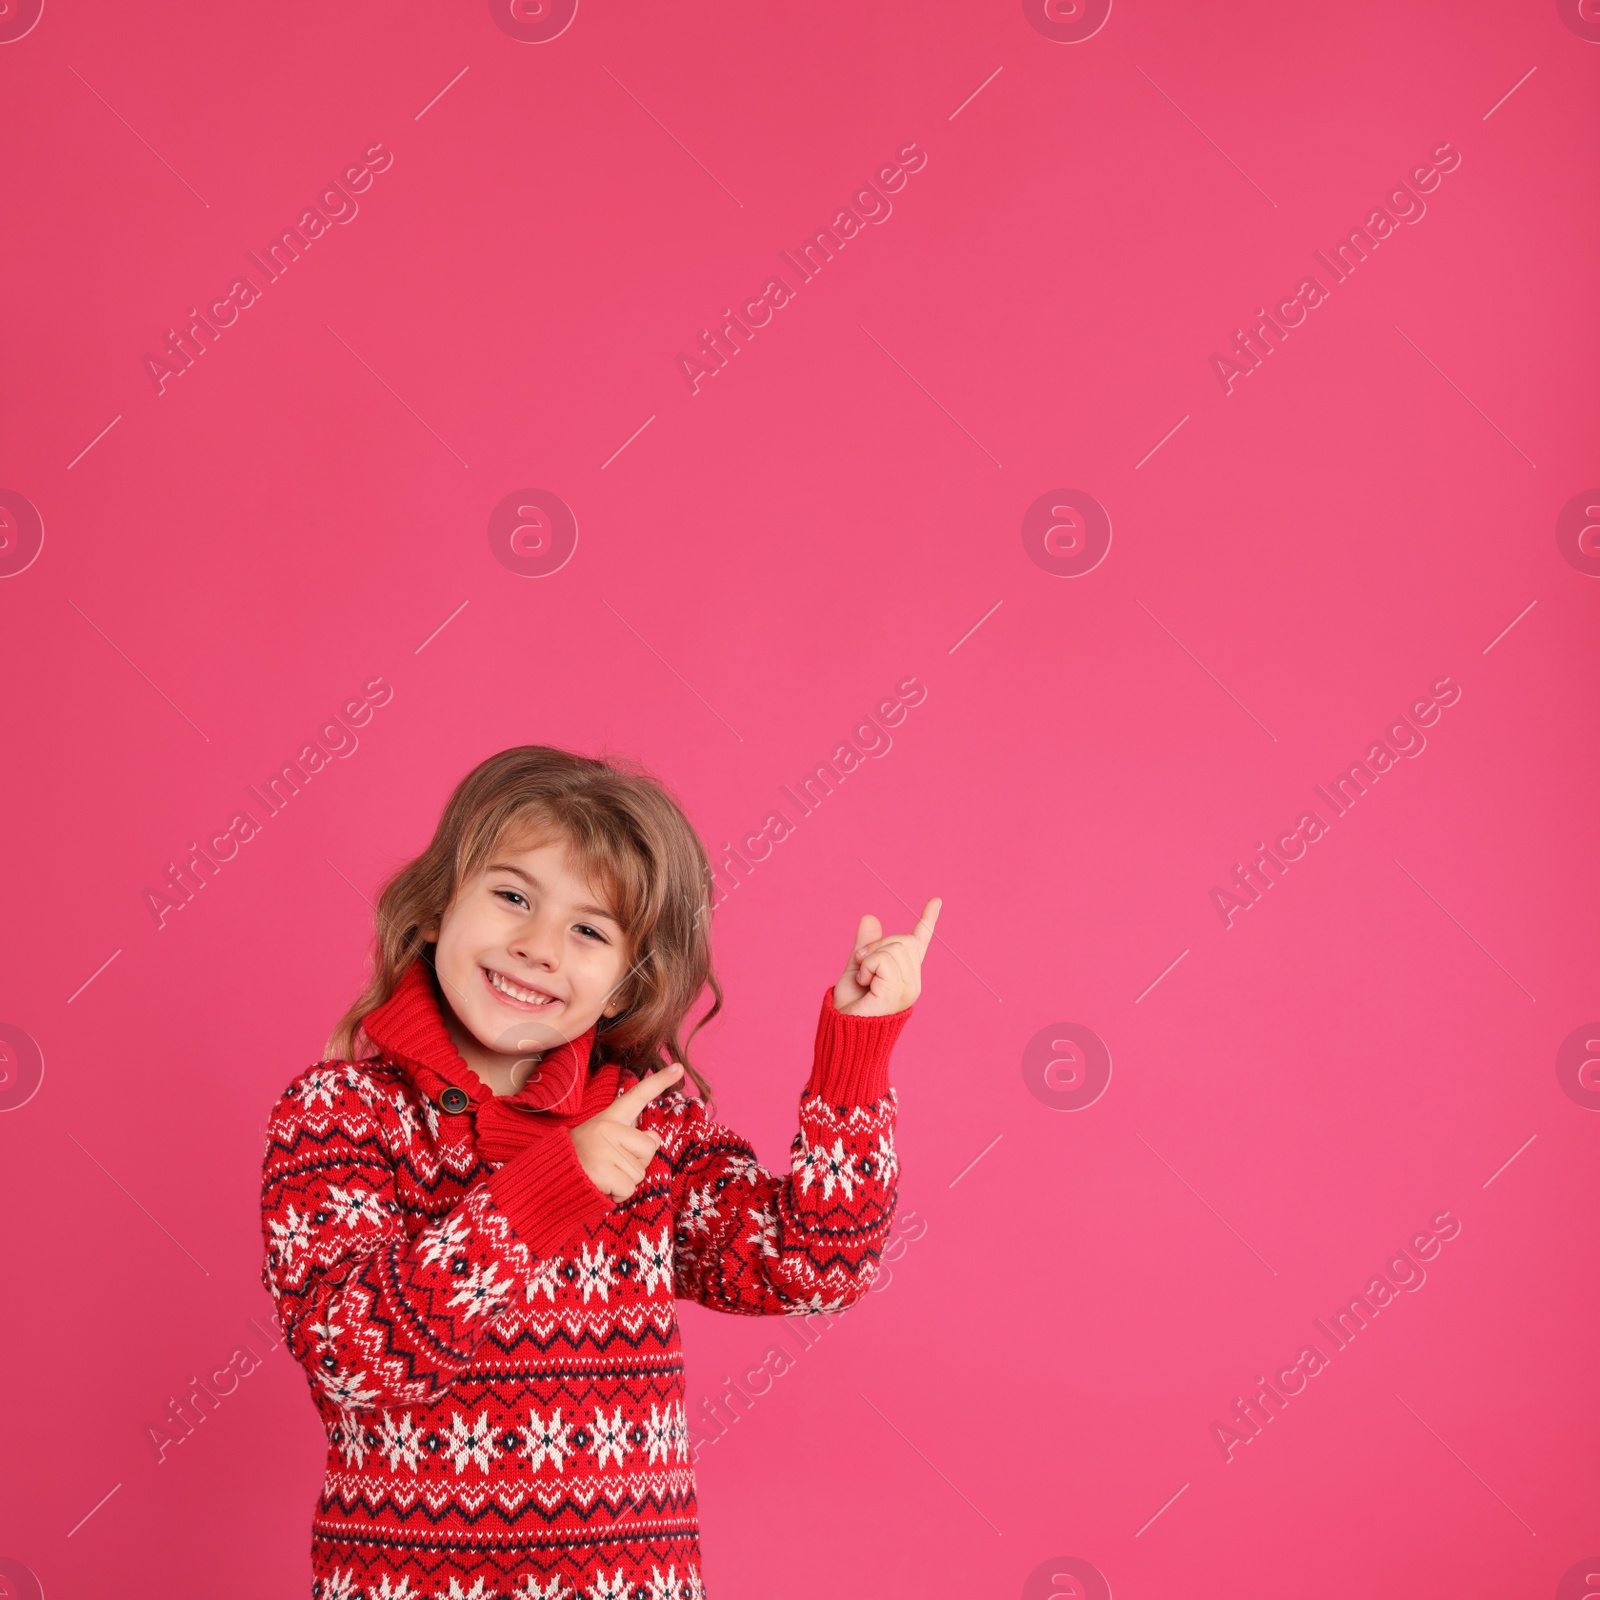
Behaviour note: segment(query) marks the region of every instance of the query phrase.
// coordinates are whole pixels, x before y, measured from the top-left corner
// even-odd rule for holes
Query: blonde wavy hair
[[[615,1061],[637,1076],[663,1064],[662,1055],[681,1063],[709,1104],[712,1088],[690,1059],[689,1040],[721,1010],[724,996],[713,967],[709,933],[713,874],[704,846],[676,800],[658,780],[627,758],[594,759],[539,744],[502,750],[469,772],[450,795],[428,848],[389,877],[377,902],[371,979],[336,1027],[326,1046],[327,1059],[356,1060],[377,1051],[360,1026],[366,1015],[389,999],[413,961],[432,958],[433,947],[420,933],[443,915],[457,893],[510,841],[563,839],[577,870],[605,891],[630,943],[630,969],[616,992],[618,1015],[598,1018],[594,1062]],[[714,1001],[685,1040],[680,1032],[691,1009],[708,986]]]

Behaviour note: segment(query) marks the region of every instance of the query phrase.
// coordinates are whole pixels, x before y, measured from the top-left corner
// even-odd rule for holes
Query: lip
[[[548,1004],[540,1005],[520,1001],[495,986],[491,979],[491,974],[499,976],[523,989],[532,991],[546,996],[550,1002],[561,1004],[560,998],[544,988],[495,969],[480,968],[486,988],[496,1001],[508,1008],[527,1013],[546,1014],[550,1008]]]

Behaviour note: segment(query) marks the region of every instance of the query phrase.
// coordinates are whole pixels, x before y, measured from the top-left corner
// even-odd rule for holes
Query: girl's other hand
[[[681,1080],[684,1069],[676,1063],[647,1075],[599,1114],[569,1130],[581,1164],[593,1184],[617,1202],[627,1201],[637,1187],[661,1143],[659,1135],[636,1128],[637,1118],[651,1101]]]
[[[851,955],[834,989],[834,1005],[841,1013],[860,1016],[886,1015],[907,1009],[920,995],[920,967],[932,937],[943,900],[937,897],[929,900],[910,934],[883,937],[880,921],[870,913],[861,918]]]

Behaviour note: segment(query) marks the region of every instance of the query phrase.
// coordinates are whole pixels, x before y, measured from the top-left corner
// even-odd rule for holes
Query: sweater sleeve
[[[862,1298],[878,1275],[880,1254],[894,1213],[898,1167],[893,1138],[898,1098],[888,1082],[888,1056],[913,1008],[882,1017],[854,1017],[836,1011],[830,988],[824,995],[809,1079],[799,1098],[799,1132],[791,1145],[791,1171],[780,1180],[762,1168],[749,1141],[711,1119],[701,1102],[672,1090],[646,1109],[662,1108],[655,1126],[672,1169],[674,1293],[715,1310],[744,1315],[793,1315],[842,1310]]]
[[[262,1222],[265,1253],[261,1279],[277,1304],[289,1348],[322,1395],[348,1413],[433,1400],[459,1376],[478,1351],[488,1327],[507,1306],[531,1295],[536,1265],[576,1229],[598,1220],[614,1203],[586,1177],[566,1129],[557,1127],[470,1189],[451,1210],[408,1238],[397,1194],[395,1145],[414,1136],[401,1104],[354,1063],[328,1062],[303,1073],[280,1097],[269,1119],[263,1163]]]

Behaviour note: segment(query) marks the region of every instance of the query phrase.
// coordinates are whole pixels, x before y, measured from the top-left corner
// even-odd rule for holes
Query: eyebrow
[[[493,863],[486,869],[490,872],[503,872],[516,875],[533,888],[542,891],[544,887],[537,878],[518,867],[508,863]],[[613,913],[600,906],[585,904],[574,907],[577,912],[600,917],[613,923],[620,929],[621,921]]]

